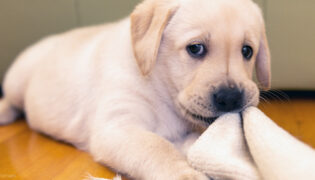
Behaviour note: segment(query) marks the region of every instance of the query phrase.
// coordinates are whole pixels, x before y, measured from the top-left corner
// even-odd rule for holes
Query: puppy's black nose
[[[243,100],[244,96],[242,91],[235,87],[233,88],[223,87],[225,88],[220,88],[218,92],[213,94],[213,101],[214,105],[218,111],[224,112],[228,112],[240,109],[241,108],[243,104]]]

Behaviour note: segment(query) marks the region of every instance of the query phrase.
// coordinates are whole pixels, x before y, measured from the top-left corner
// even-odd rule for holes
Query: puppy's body
[[[208,178],[188,166],[184,155],[187,147],[198,137],[198,132],[193,131],[194,123],[200,124],[197,119],[206,120],[201,116],[210,117],[218,116],[223,113],[213,109],[210,102],[209,108],[203,108],[211,88],[218,87],[223,83],[235,81],[236,86],[243,88],[246,96],[244,107],[258,104],[257,88],[250,79],[254,61],[240,66],[236,64],[235,68],[227,69],[230,74],[240,73],[238,78],[232,78],[223,68],[227,67],[223,62],[207,61],[203,63],[188,58],[179,47],[186,43],[183,39],[188,39],[193,33],[188,32],[185,37],[175,33],[190,27],[192,19],[186,18],[188,22],[183,22],[183,16],[199,6],[191,7],[192,1],[165,0],[161,1],[147,0],[136,9],[132,16],[114,24],[104,25],[75,30],[44,39],[21,54],[6,75],[4,86],[5,97],[0,101],[0,125],[12,122],[17,114],[17,109],[25,111],[29,125],[34,129],[61,140],[69,142],[80,148],[90,152],[95,159],[137,179],[195,179],[202,180]],[[260,35],[265,31],[257,32],[263,27],[262,22],[252,23],[254,33],[251,33],[255,55],[259,58],[260,49],[267,46],[266,42],[260,43]],[[216,1],[200,0],[199,5],[210,12],[220,8],[210,5]],[[222,45],[223,53],[233,55],[233,49]],[[216,4],[230,5],[229,1],[221,0]],[[213,39],[217,38],[221,41],[220,36],[213,32]],[[187,116],[190,112],[199,113],[198,118],[194,115]],[[246,0],[236,0],[246,2],[248,6],[252,6],[251,2]],[[204,75],[207,73],[213,74],[210,79]],[[260,14],[254,7],[255,17]],[[199,18],[207,21],[207,16]],[[195,35],[197,30],[190,28]],[[218,70],[211,70],[215,65]],[[265,52],[262,56],[270,56]],[[238,29],[241,34],[244,29]],[[196,34],[205,34],[202,31]],[[269,63],[268,58],[264,64]],[[228,38],[223,34],[222,38]],[[237,3],[233,2],[232,7]],[[224,59],[220,54],[219,58]]]
[[[101,161],[105,158],[110,158],[115,155],[115,151],[124,151],[124,156],[138,158],[137,154],[144,155],[140,139],[146,137],[139,137],[139,146],[133,147],[140,152],[134,153],[127,150],[131,148],[128,142],[133,127],[143,131],[147,130],[172,142],[181,141],[186,135],[189,129],[187,123],[179,118],[172,106],[170,98],[166,93],[158,93],[164,89],[159,80],[152,78],[144,78],[135,62],[131,46],[129,29],[131,25],[128,18],[116,24],[80,29],[44,39],[24,52],[17,60],[7,74],[4,86],[6,100],[16,108],[25,110],[30,127],[58,139],[72,143],[79,148],[93,152],[96,159]],[[128,173],[132,169],[138,169],[139,165],[130,162],[128,170],[123,173]],[[99,148],[103,143],[109,147],[100,147],[111,152],[104,154]],[[116,138],[114,133],[121,130],[127,133]],[[121,170],[121,164],[117,168],[112,164],[110,159],[108,165]],[[6,120],[5,114],[1,114],[1,119]],[[156,141],[148,136],[147,141]],[[92,136],[102,136],[98,133],[108,137],[104,138]],[[106,138],[110,138],[110,142],[106,143]],[[161,151],[157,148],[151,151]],[[145,163],[141,159],[138,163]],[[138,175],[134,177],[142,177]]]
[[[79,29],[45,39],[32,47],[21,55],[8,73],[5,83],[6,96],[15,107],[26,110],[29,123],[31,127],[60,139],[75,143],[86,145],[88,138],[86,134],[94,119],[95,113],[108,114],[102,121],[107,121],[110,117],[139,113],[146,119],[151,119],[145,124],[152,130],[169,139],[176,139],[186,132],[186,126],[164,102],[171,102],[167,96],[157,98],[159,90],[154,88],[155,80],[143,78],[139,71],[134,59],[130,41],[130,33],[124,31],[130,27],[129,18],[116,24]],[[132,120],[128,119],[131,124],[135,124],[139,119]],[[168,118],[176,121],[165,122]],[[178,127],[179,131],[173,129]],[[157,114],[153,112],[162,112]],[[85,149],[88,147],[80,147]]]

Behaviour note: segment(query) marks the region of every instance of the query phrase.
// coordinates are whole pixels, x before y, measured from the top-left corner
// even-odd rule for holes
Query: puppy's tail
[[[2,92],[2,87],[0,84],[0,125],[4,125],[8,124],[12,122],[17,118],[19,113],[18,112],[14,107],[10,105],[10,104],[4,97],[3,90]]]

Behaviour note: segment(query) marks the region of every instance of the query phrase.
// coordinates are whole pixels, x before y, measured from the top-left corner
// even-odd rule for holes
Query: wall
[[[116,20],[129,14],[135,6],[141,0],[53,0],[0,0],[0,79],[2,78],[5,71],[16,55],[28,45],[49,34],[61,32],[71,28]],[[287,89],[315,89],[315,25],[315,0],[306,0],[302,1],[296,0],[255,0],[263,9],[266,22],[268,37],[270,44],[272,55],[272,65],[273,79],[272,83],[274,88]]]
[[[293,89],[310,89],[315,90],[315,21],[315,0],[269,0],[265,2],[265,6],[268,37],[270,44],[272,60],[273,83],[275,87],[279,87]]]
[[[41,38],[50,34],[58,33],[77,27],[112,21],[128,15],[132,11],[134,7],[141,0],[22,0],[1,0],[0,3],[0,83],[6,70],[18,54],[21,51]]]

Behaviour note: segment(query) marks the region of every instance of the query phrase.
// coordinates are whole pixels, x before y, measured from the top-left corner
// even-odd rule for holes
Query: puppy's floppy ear
[[[266,35],[265,29],[264,28],[261,36],[260,45],[256,60],[256,73],[258,81],[260,84],[262,89],[266,90],[270,89],[271,85],[271,66],[270,62],[271,62],[270,52]]]
[[[177,8],[176,0],[145,0],[142,4],[138,5],[134,11],[131,15],[131,35],[134,54],[138,65],[143,75],[147,75],[153,67],[155,63],[160,45],[161,40],[164,29],[171,17],[175,12]]]

